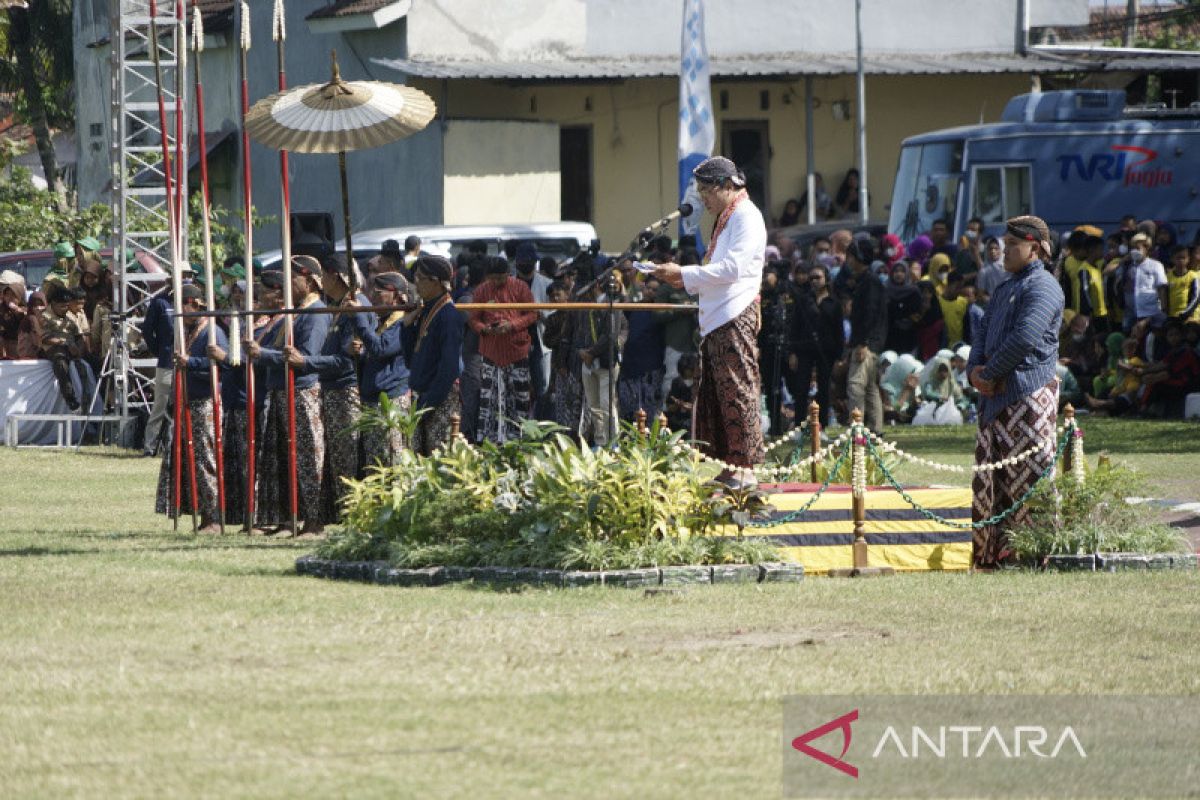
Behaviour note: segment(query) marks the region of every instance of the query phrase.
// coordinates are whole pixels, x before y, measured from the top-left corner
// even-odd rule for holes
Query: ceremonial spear
[[[289,363],[285,363],[288,425],[288,469],[291,528],[293,534],[297,533],[298,499],[298,486],[296,440],[295,370]],[[281,209],[281,241],[284,277],[283,281],[284,307],[290,309],[294,308],[292,288],[290,217],[290,189],[288,169],[288,154],[286,149],[280,149]],[[286,91],[285,45],[286,30],[283,0],[275,0],[273,11],[272,37],[276,44],[277,57],[278,91]],[[293,347],[293,316],[285,317],[285,339],[287,347]]]
[[[252,184],[250,142],[245,122],[249,107],[247,56],[251,44],[250,17],[248,4],[244,0],[240,4],[240,43],[241,122],[244,223],[244,238],[243,267],[247,274],[245,298],[247,317],[247,336],[253,338],[254,329],[253,223],[252,218]],[[256,465],[256,421],[255,376],[253,359],[245,358],[247,466],[244,530],[248,533],[253,530],[255,503]],[[231,361],[236,367],[236,361],[231,357]],[[231,352],[236,349],[231,343]]]
[[[196,119],[200,165],[204,269],[206,288],[206,304],[209,309],[215,308],[214,277],[210,221],[211,203],[209,188],[201,65],[200,55],[203,50],[203,24],[200,9],[193,0],[193,49],[196,57],[194,68],[195,75]],[[212,396],[214,439],[218,500],[219,523],[221,534],[225,533],[225,498],[224,457],[221,422],[221,405],[220,384],[217,364],[210,360],[209,375]],[[216,344],[217,319],[213,317],[208,320],[208,344]]]
[[[157,27],[157,0],[149,0],[149,26],[150,46],[155,75],[156,95],[163,163],[163,171],[168,221],[168,237],[171,263],[174,313],[174,348],[177,356],[182,352],[183,342],[182,296],[179,211],[172,183],[172,170]],[[187,437],[187,451],[193,455],[192,472],[194,478],[194,454],[188,422],[186,418],[186,383],[176,362],[174,370],[174,433],[172,447],[172,495],[174,527],[177,531],[181,505],[182,484],[181,465],[183,450],[183,437]],[[192,505],[193,533],[198,529],[195,488],[193,484]],[[180,114],[178,94],[176,114]],[[179,47],[177,42],[177,68]]]

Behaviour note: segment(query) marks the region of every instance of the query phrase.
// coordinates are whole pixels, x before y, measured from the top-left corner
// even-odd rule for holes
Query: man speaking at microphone
[[[708,455],[732,465],[737,471],[723,471],[717,479],[734,489],[755,486],[752,467],[763,459],[763,440],[759,407],[761,391],[757,339],[761,321],[758,299],[767,237],[762,214],[748,196],[744,174],[729,159],[718,156],[703,161],[692,171],[703,203],[716,220],[702,265],[682,267],[674,263],[659,265],[654,274],[666,284],[699,295],[700,363],[694,407],[693,434]]]

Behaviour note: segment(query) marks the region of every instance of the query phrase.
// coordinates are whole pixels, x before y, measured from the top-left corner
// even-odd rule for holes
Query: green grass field
[[[650,597],[632,589],[538,590],[506,593],[460,586],[418,590],[335,583],[296,577],[291,564],[312,545],[228,536],[195,538],[150,513],[157,462],[98,450],[73,453],[0,450],[0,694],[0,771],[9,797],[208,796],[475,796],[779,796],[782,696],[809,693],[1199,693],[1200,577],[1198,573],[911,575],[862,582],[812,578],[799,585],[697,587],[678,595]],[[1195,425],[1086,421],[1088,448],[1145,469],[1165,497],[1196,498],[1200,468]],[[928,457],[968,464],[969,431],[896,430],[901,446]],[[905,466],[908,481],[932,479]]]

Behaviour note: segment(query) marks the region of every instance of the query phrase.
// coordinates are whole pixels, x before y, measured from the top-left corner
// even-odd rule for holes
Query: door
[[[560,219],[567,221],[593,222],[592,171],[592,126],[571,126],[560,128],[560,184],[561,188]]]
[[[765,216],[769,216],[769,187],[768,182],[770,150],[768,128],[768,122],[764,120],[727,121],[722,124],[722,154],[731,159],[745,175],[750,198]]]

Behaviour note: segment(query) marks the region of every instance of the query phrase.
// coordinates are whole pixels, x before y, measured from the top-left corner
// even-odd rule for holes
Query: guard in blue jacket
[[[450,294],[453,271],[449,261],[439,256],[428,255],[418,258],[414,266],[414,286],[422,304],[421,309],[403,320],[401,336],[405,360],[410,367],[409,384],[416,397],[416,407],[427,410],[419,420],[411,446],[415,452],[425,456],[449,440],[452,416],[461,414],[461,400],[458,382],[463,368],[461,356],[465,317],[455,307]]]
[[[174,341],[173,318],[170,291],[165,287],[149,301],[145,315],[139,327],[144,341],[151,354],[157,359],[155,368],[153,405],[146,424],[143,448],[143,455],[152,456],[157,452],[163,426],[172,397],[174,370],[172,360]]]
[[[215,533],[219,531],[219,508],[212,387],[209,370],[211,362],[207,350],[210,341],[222,350],[227,347],[226,334],[219,326],[210,326],[206,317],[184,317],[186,355],[174,355],[174,362],[186,373],[187,413],[185,424],[190,424],[195,460],[195,474],[198,502],[196,506],[201,533]],[[166,514],[172,511],[171,497],[174,447],[165,447],[156,497],[156,512]],[[181,512],[190,513],[193,507],[190,474],[186,446],[180,450],[185,460],[181,472]],[[205,308],[203,291],[197,285],[185,285],[182,294],[183,311],[201,311]],[[214,327],[217,334],[210,339],[210,330]]]
[[[361,357],[360,389],[363,405],[373,407],[379,406],[381,394],[406,413],[412,407],[409,381],[410,373],[404,356],[401,321],[406,317],[403,307],[411,296],[410,284],[399,272],[382,272],[372,278],[371,301],[375,306],[395,306],[396,310],[382,318],[373,327],[361,314],[354,317],[355,336],[349,347],[350,354]],[[364,431],[362,441],[364,467],[394,464],[399,453],[407,445],[400,430],[373,428]]]
[[[331,306],[348,306],[347,312],[333,315],[320,352],[314,356],[305,356],[296,348],[284,348],[285,355],[301,374],[317,373],[321,389],[321,402],[325,455],[321,494],[322,521],[327,524],[339,521],[341,500],[348,489],[344,480],[358,478],[360,474],[360,435],[356,427],[361,415],[361,396],[358,382],[356,358],[349,354],[348,347],[354,335],[354,316],[361,316],[366,327],[374,326],[375,314],[368,312],[352,313],[350,307],[368,305],[367,298],[360,295],[355,299],[350,292],[350,264],[343,254],[328,255],[322,262],[322,291]]]
[[[304,359],[320,355],[329,329],[330,315],[325,313],[293,314],[293,347],[285,354],[286,322],[282,322],[262,345],[249,344],[250,354],[268,367],[265,381],[267,388],[258,462],[258,492],[256,507],[261,521],[290,519],[288,455],[290,449],[285,365],[294,370],[296,435],[294,445],[297,454],[298,518],[304,522],[301,534],[321,534],[324,526],[321,504],[325,442],[321,410],[321,388],[316,370],[305,366]],[[309,256],[293,256],[292,261],[292,290],[294,306],[303,310],[325,308],[320,295],[322,270],[316,259]]]

